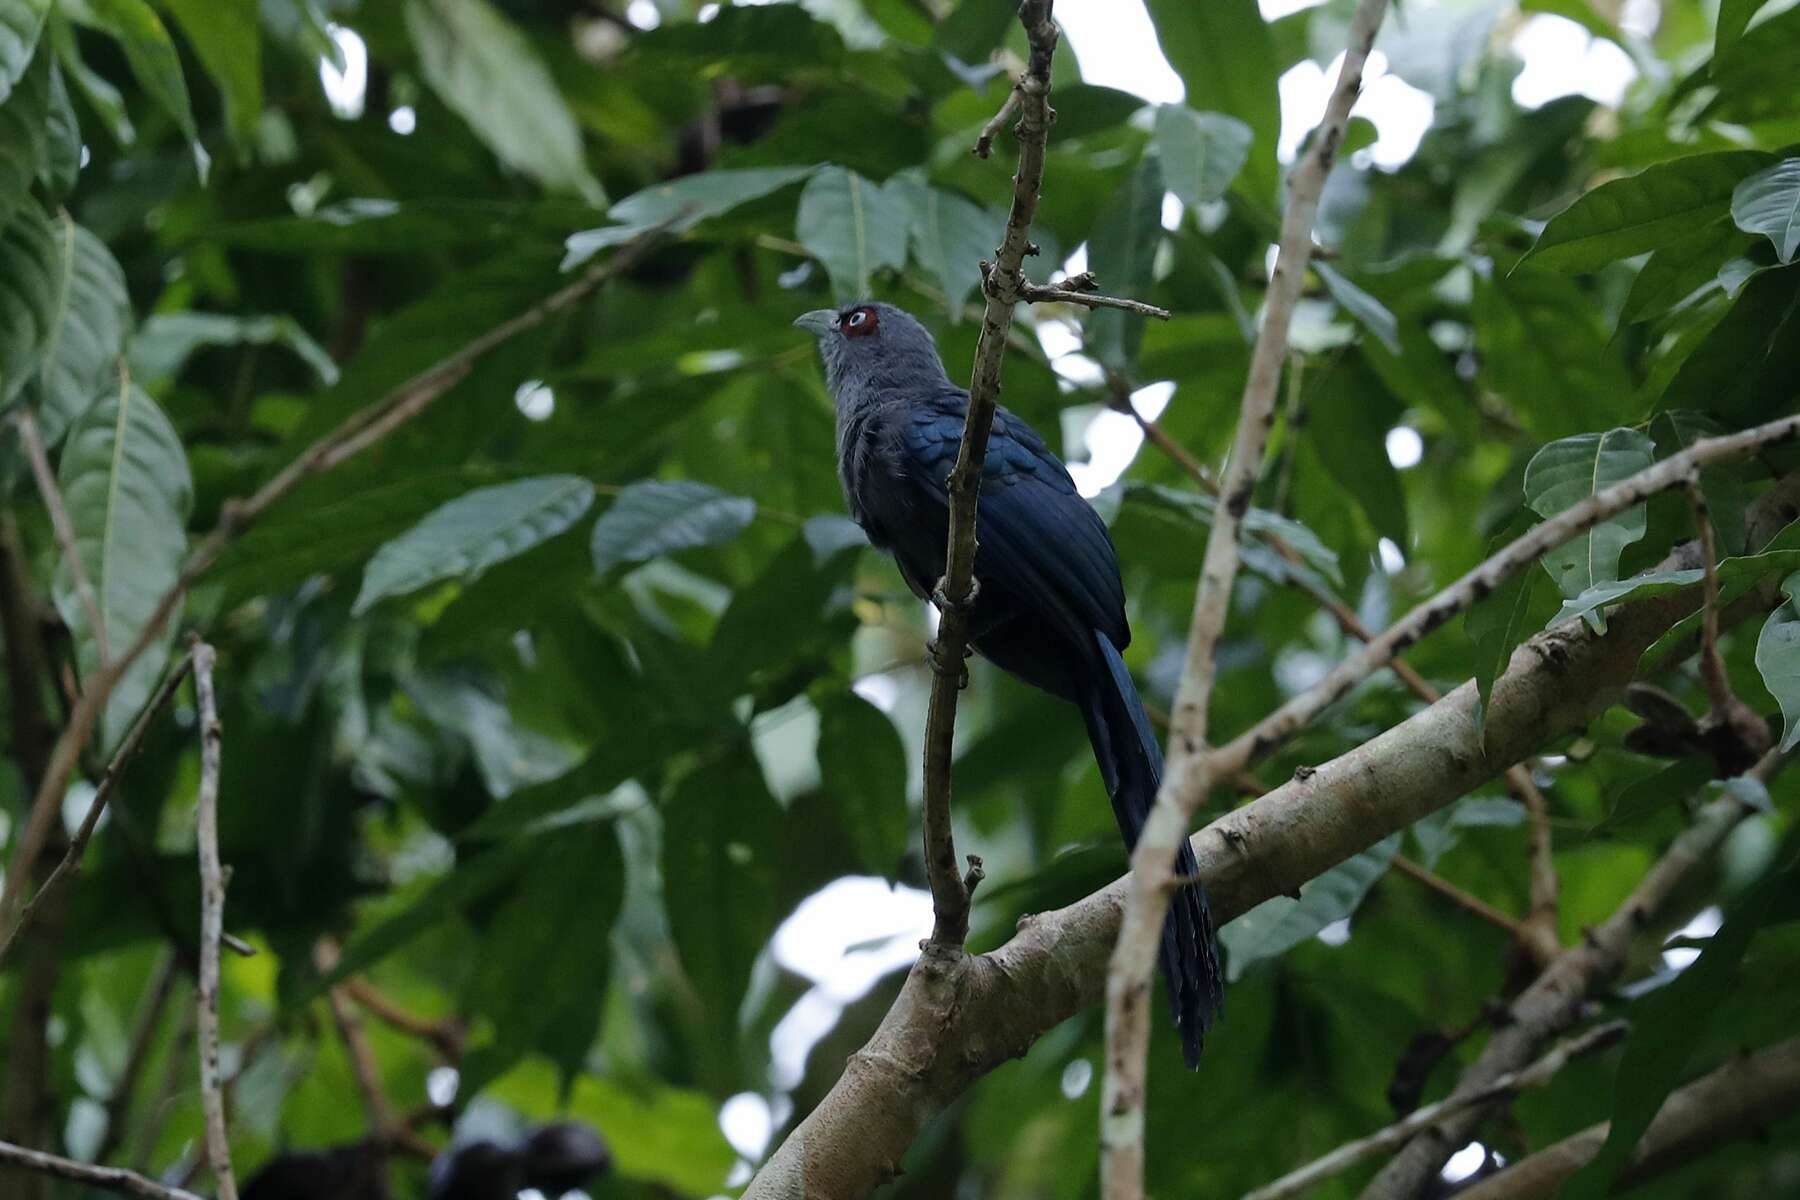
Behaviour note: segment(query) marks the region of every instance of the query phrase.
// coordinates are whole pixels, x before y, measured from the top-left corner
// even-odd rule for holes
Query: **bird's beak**
[[[820,309],[806,312],[793,321],[793,325],[808,331],[816,337],[822,337],[831,332],[838,314],[832,309]]]

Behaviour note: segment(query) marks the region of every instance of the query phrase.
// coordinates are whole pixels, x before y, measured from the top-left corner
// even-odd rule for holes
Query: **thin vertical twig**
[[[35,417],[28,406],[23,406],[12,419],[20,434],[39,494],[48,512],[54,533],[79,599],[85,611],[98,652],[99,661],[103,664],[110,658],[104,621],[97,597],[79,553],[74,528],[58,485],[49,463],[47,450]]]
[[[1106,1200],[1138,1200],[1143,1194],[1144,1136],[1149,1030],[1149,982],[1173,888],[1173,863],[1195,808],[1208,792],[1214,768],[1207,753],[1207,719],[1215,673],[1214,651],[1224,628],[1237,569],[1239,526],[1251,503],[1273,421],[1292,318],[1313,251],[1312,230],[1322,192],[1360,88],[1363,68],[1386,9],[1386,0],[1360,0],[1350,22],[1349,42],[1339,77],[1307,153],[1292,174],[1277,255],[1241,401],[1237,429],[1200,572],[1185,661],[1172,712],[1168,767],[1159,794],[1132,857],[1132,874],[1119,936],[1108,972],[1106,1038],[1101,1106],[1101,1184]]]
[[[237,1188],[230,1158],[221,1085],[219,1019],[219,974],[226,876],[219,857],[217,812],[222,753],[222,728],[218,717],[213,675],[215,652],[209,644],[195,637],[190,649],[200,715],[201,769],[197,803],[196,835],[201,883],[201,929],[196,1004],[202,1107],[205,1119],[205,1150],[220,1200],[237,1200]]]

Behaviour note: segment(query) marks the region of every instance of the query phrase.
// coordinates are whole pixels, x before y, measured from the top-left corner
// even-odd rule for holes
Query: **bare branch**
[[[990,156],[994,138],[1018,109],[1021,101],[1022,89],[1020,84],[1015,83],[1008,93],[999,110],[984,125],[978,136],[972,152],[979,158],[985,159]]]
[[[614,276],[635,266],[682,215],[678,214],[639,235],[606,260],[593,264],[578,278],[524,312],[492,328],[351,417],[317,441],[247,498],[225,501],[216,527],[191,550],[175,583],[161,596],[135,642],[92,674],[53,749],[0,892],[0,927],[10,927],[27,873],[20,869],[36,859],[44,844],[78,758],[104,705],[122,676],[160,637],[188,590],[250,525],[307,479],[332,468],[420,412],[465,377],[475,361],[494,348],[581,301]]]
[[[17,937],[28,928],[40,906],[64,880],[79,873],[82,858],[98,822],[129,763],[135,758],[151,725],[190,671],[191,658],[184,656],[176,662],[138,716],[109,763],[84,816],[61,859],[20,912],[16,921],[0,940],[0,961],[4,961]]]
[[[1619,1179],[1621,1189],[1640,1183],[1737,1140],[1764,1137],[1770,1127],[1800,1108],[1800,1037],[1733,1058],[1706,1075],[1672,1093],[1646,1131]],[[1564,1180],[1594,1157],[1607,1138],[1609,1122],[1600,1122],[1458,1192],[1458,1200],[1551,1200]]]
[[[39,494],[49,514],[62,556],[88,620],[101,663],[109,657],[105,625],[95,592],[78,551],[74,529],[57,482],[49,464],[47,450],[35,417],[29,406],[22,406],[12,419],[20,434]]]
[[[1391,863],[1395,870],[1467,912],[1505,932],[1513,939],[1523,944],[1529,940],[1530,934],[1521,921],[1458,887],[1403,855],[1395,855]]]
[[[1215,674],[1214,651],[1225,625],[1238,564],[1238,532],[1261,470],[1288,343],[1289,325],[1300,296],[1312,250],[1312,229],[1324,186],[1361,84],[1363,67],[1386,9],[1386,0],[1359,0],[1350,25],[1349,42],[1338,80],[1308,152],[1293,173],[1273,271],[1241,401],[1236,433],[1199,578],[1184,667],[1174,702],[1167,768],[1161,789],[1132,856],[1133,887],[1109,973],[1104,1078],[1101,1099],[1101,1182],[1107,1200],[1132,1200],[1143,1195],[1143,1111],[1146,1100],[1150,978],[1172,892],[1172,870],[1176,849],[1212,779],[1229,777],[1248,762],[1219,763],[1206,751],[1208,711]]]
[[[199,708],[201,747],[201,770],[197,802],[196,834],[201,882],[201,921],[196,1003],[202,1108],[205,1116],[205,1151],[220,1200],[238,1200],[225,1125],[225,1108],[221,1092],[218,1012],[220,943],[225,895],[225,875],[219,858],[217,812],[223,732],[218,717],[213,677],[215,655],[212,646],[195,638],[190,650]]]
[[[969,614],[975,598],[976,511],[981,478],[1000,382],[1000,368],[1014,311],[1025,285],[1022,269],[1041,188],[1048,130],[1053,114],[1048,101],[1052,60],[1059,35],[1051,16],[1052,0],[1025,0],[1018,11],[1031,48],[1028,66],[997,121],[1016,105],[1019,161],[1007,225],[995,261],[984,272],[985,307],[974,362],[965,424],[957,459],[948,477],[949,527],[945,573],[934,597],[942,614],[932,658],[936,669],[927,713],[923,816],[926,867],[934,904],[935,924],[926,948],[958,953],[968,932],[969,887],[959,871],[950,822],[951,762],[955,716],[967,647]]]
[[[453,1019],[434,1021],[406,1011],[362,977],[351,977],[341,985],[346,993],[383,1022],[401,1032],[428,1042],[446,1060],[453,1063],[460,1060],[466,1036],[459,1022]]]
[[[1463,1074],[1448,1098],[1457,1102],[1476,1095],[1498,1079],[1525,1066],[1545,1042],[1575,1024],[1587,996],[1622,970],[1632,936],[1650,922],[1680,885],[1705,861],[1752,810],[1739,800],[1728,795],[1705,806],[1693,824],[1680,835],[1605,923],[1586,931],[1582,940],[1562,953],[1513,1003],[1479,1058]],[[1417,1195],[1424,1182],[1436,1175],[1452,1151],[1466,1143],[1492,1109],[1492,1101],[1478,1101],[1462,1106],[1441,1122],[1433,1124],[1410,1141],[1364,1189],[1361,1200],[1399,1200]],[[1756,773],[1765,780],[1781,766],[1781,756],[1771,753],[1758,765]]]
[[[1425,1127],[1470,1105],[1511,1096],[1526,1089],[1545,1086],[1571,1060],[1605,1049],[1621,1040],[1629,1027],[1626,1021],[1614,1020],[1558,1045],[1527,1068],[1499,1077],[1481,1091],[1458,1099],[1450,1098],[1418,1109],[1372,1135],[1346,1143],[1316,1160],[1244,1196],[1242,1200],[1283,1200],[1303,1193],[1368,1157],[1395,1148]]]
[[[1167,321],[1172,315],[1169,310],[1140,301],[1097,294],[1098,281],[1092,272],[1082,272],[1055,284],[1041,285],[1024,282],[1020,290],[1021,298],[1031,302],[1069,303],[1095,309],[1111,308]]]
[[[1700,674],[1711,706],[1708,721],[1712,751],[1723,772],[1735,774],[1767,750],[1773,740],[1765,720],[1734,694],[1719,646],[1719,588],[1716,570],[1717,550],[1708,508],[1696,471],[1686,482],[1686,491],[1696,528],[1704,574],[1700,654]]]
[[[203,1200],[194,1193],[164,1185],[147,1177],[128,1170],[96,1166],[0,1141],[0,1161],[51,1176],[126,1195],[155,1200]]]

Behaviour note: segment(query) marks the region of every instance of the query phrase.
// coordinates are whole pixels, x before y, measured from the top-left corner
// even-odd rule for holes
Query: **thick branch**
[[[1625,1021],[1611,1021],[1559,1045],[1525,1069],[1500,1077],[1481,1092],[1459,1099],[1447,1099],[1416,1110],[1378,1132],[1339,1147],[1328,1154],[1244,1196],[1242,1200],[1282,1200],[1299,1195],[1370,1156],[1393,1149],[1425,1127],[1469,1105],[1512,1096],[1526,1089],[1544,1086],[1572,1060],[1613,1045],[1624,1037],[1628,1027]]]
[[[1800,1109],[1800,1037],[1731,1059],[1710,1073],[1672,1093],[1649,1126],[1618,1181],[1622,1188],[1642,1182],[1737,1140],[1764,1136],[1770,1126]],[[1508,1168],[1457,1193],[1458,1200],[1550,1200],[1564,1180],[1594,1157],[1607,1138],[1609,1122],[1601,1122],[1522,1160]]]
[[[1142,1195],[1144,1107],[1146,1101],[1149,1028],[1149,987],[1172,890],[1174,853],[1212,779],[1230,776],[1247,763],[1223,764],[1206,751],[1208,709],[1215,675],[1215,647],[1224,630],[1239,559],[1239,529],[1260,474],[1288,344],[1288,331],[1313,251],[1312,230],[1322,192],[1360,88],[1363,68],[1386,8],[1386,0],[1360,0],[1351,19],[1349,42],[1338,80],[1308,152],[1292,175],[1276,260],[1242,398],[1235,437],[1200,572],[1183,673],[1175,695],[1166,776],[1132,856],[1133,889],[1109,973],[1104,1078],[1101,1099],[1101,1188],[1109,1200],[1131,1200]]]
[[[220,944],[225,896],[225,873],[219,858],[217,812],[223,731],[219,721],[213,683],[214,649],[196,638],[190,652],[198,699],[201,743],[201,771],[197,802],[196,835],[201,883],[201,921],[196,1001],[201,1097],[205,1121],[205,1150],[220,1200],[237,1200],[237,1189],[230,1159],[221,1086],[218,1013]]]
[[[1588,995],[1621,971],[1633,935],[1651,921],[1674,892],[1752,810],[1737,798],[1726,796],[1707,805],[1604,924],[1586,931],[1582,941],[1564,952],[1509,1006],[1506,1016],[1476,1062],[1463,1073],[1448,1099],[1459,1102],[1483,1092],[1497,1079],[1524,1066],[1547,1041],[1573,1026]],[[1362,1193],[1362,1200],[1409,1200],[1439,1171],[1451,1153],[1467,1142],[1493,1108],[1491,1101],[1460,1105],[1453,1116],[1420,1132],[1379,1172]],[[1769,755],[1756,770],[1765,780],[1780,764],[1779,756]]]
[[[1192,839],[1199,870],[1221,924],[1284,893],[1498,776],[1508,766],[1581,729],[1630,683],[1646,648],[1694,609],[1695,596],[1689,590],[1627,603],[1611,613],[1605,636],[1572,621],[1542,632],[1519,647],[1493,688],[1483,736],[1476,727],[1476,687],[1471,681],[1391,730],[1216,820]],[[1101,999],[1128,881],[1120,880],[1065,908],[1024,918],[1016,936],[994,952],[951,960],[926,955],[916,963],[883,1022],[826,1096],[787,1138],[750,1184],[746,1200],[783,1200],[790,1196],[842,1200],[865,1196],[889,1178],[921,1129],[988,1071],[1026,1052],[1038,1037]],[[1760,499],[1750,513],[1748,545],[1759,546],[1800,513],[1787,480]],[[1696,557],[1685,548],[1663,566],[1691,568]]]
[[[76,762],[110,694],[129,667],[158,640],[187,592],[250,525],[304,481],[335,466],[417,414],[462,379],[482,355],[584,299],[611,278],[639,262],[680,215],[642,233],[608,259],[590,266],[580,277],[521,314],[497,325],[348,419],[314,443],[248,498],[228,500],[222,507],[218,525],[192,549],[176,581],[158,601],[135,642],[92,674],[54,747],[0,893],[0,927],[10,927],[26,875],[20,868],[34,861],[48,835]]]
[[[1041,188],[1048,130],[1053,114],[1048,102],[1051,65],[1059,34],[1051,17],[1052,0],[1024,0],[1019,13],[1031,48],[1028,66],[1000,114],[1017,106],[1019,159],[1008,222],[994,262],[984,269],[985,307],[975,357],[965,424],[958,456],[948,477],[949,527],[945,573],[936,597],[942,615],[933,654],[936,670],[927,714],[923,814],[925,862],[937,919],[927,947],[959,952],[967,933],[970,882],[959,871],[950,822],[951,760],[957,699],[964,675],[969,611],[975,599],[976,512],[980,483],[1000,382],[1000,368],[1016,303],[1022,298],[1024,261]]]
[[[128,1170],[96,1166],[0,1141],[0,1161],[43,1174],[122,1194],[154,1200],[203,1200],[196,1194],[161,1184],[147,1177]]]

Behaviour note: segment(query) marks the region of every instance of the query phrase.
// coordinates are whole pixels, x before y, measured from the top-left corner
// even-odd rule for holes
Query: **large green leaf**
[[[581,134],[554,80],[524,35],[484,0],[407,0],[406,19],[426,81],[451,109],[458,113],[501,161],[550,189],[573,193],[596,205],[606,203],[604,190],[588,169]]]
[[[50,7],[49,0],[0,0],[0,106],[6,103],[15,84],[24,73],[32,59]]]
[[[1228,954],[1228,979],[1239,980],[1253,963],[1278,956],[1316,935],[1328,925],[1352,915],[1372,887],[1386,873],[1404,834],[1396,833],[1301,885],[1299,898],[1276,895],[1221,928],[1218,935]]]
[[[1765,686],[1780,705],[1784,721],[1781,748],[1785,751],[1800,743],[1800,572],[1784,580],[1782,591],[1786,599],[1766,620],[1757,642],[1755,660]]]
[[[1597,609],[1631,600],[1641,600],[1689,588],[1703,581],[1704,573],[1701,568],[1649,572],[1598,585],[1564,602],[1554,620],[1559,621],[1586,616]],[[1800,550],[1777,550],[1754,555],[1726,558],[1716,565],[1715,574],[1721,586],[1721,595],[1741,593],[1744,585],[1769,576],[1800,570]]]
[[[1255,0],[1220,0],[1196,5],[1188,0],[1147,0],[1162,50],[1186,86],[1186,104],[1197,110],[1231,114],[1251,128],[1254,138],[1244,170],[1244,183],[1253,202],[1264,205],[1274,202],[1277,177],[1275,151],[1280,129],[1280,107],[1277,84],[1280,71],[1268,25],[1264,21]],[[1323,114],[1307,114],[1308,122]]]
[[[908,816],[906,797],[907,767],[902,744],[893,723],[881,711],[855,694],[838,694],[821,703],[818,757],[823,786],[865,871],[893,879],[905,853]]]
[[[1527,465],[1523,486],[1528,505],[1543,518],[1552,517],[1592,495],[1653,465],[1655,446],[1648,436],[1635,430],[1622,428],[1561,439],[1540,449]],[[1618,579],[1619,560],[1625,548],[1644,536],[1647,518],[1645,505],[1641,502],[1609,518],[1546,554],[1541,562],[1564,596],[1574,598],[1595,587]],[[1604,615],[1596,608],[1585,613],[1588,621],[1597,631],[1605,632]]]
[[[210,160],[200,143],[179,54],[166,26],[145,0],[64,0],[62,7],[74,19],[104,31],[118,41],[137,80],[178,127],[188,141],[203,180]]]
[[[1399,475],[1386,454],[1385,438],[1402,416],[1397,404],[1371,369],[1358,359],[1347,364],[1315,371],[1308,377],[1306,393],[1307,417],[1303,433],[1347,498],[1364,512],[1374,530],[1404,548],[1410,545],[1406,500]]]
[[[1154,122],[1153,143],[1162,162],[1162,170],[1168,189],[1189,206],[1220,199],[1247,162],[1254,136],[1249,126],[1236,118],[1216,112],[1197,112],[1181,103],[1158,106]]]
[[[36,407],[46,441],[52,444],[102,394],[108,381],[116,377],[119,356],[133,316],[123,272],[103,242],[63,213],[54,220],[53,231],[57,252],[54,303],[47,312],[47,331],[41,360],[26,399]]]
[[[48,27],[50,41],[54,48],[60,65],[77,92],[81,94],[99,117],[114,141],[121,146],[130,146],[135,138],[135,129],[128,114],[124,96],[114,84],[87,66],[71,23],[62,12],[54,12]]]
[[[1477,280],[1473,309],[1483,383],[1503,398],[1525,426],[1548,439],[1634,419],[1630,379],[1593,298],[1566,276],[1527,264],[1505,276]]]
[[[0,232],[0,409],[8,406],[40,369],[43,354],[52,332],[52,314],[56,311],[60,279],[57,242],[54,229],[35,204],[27,204]]]
[[[130,341],[127,356],[134,372],[146,383],[173,379],[192,355],[205,347],[232,345],[274,345],[288,348],[310,368],[324,385],[336,384],[339,374],[336,363],[293,317],[282,314],[245,315],[187,311],[154,313]]]
[[[1784,264],[1791,263],[1800,247],[1800,157],[1790,157],[1744,179],[1734,189],[1731,200],[1731,215],[1737,227],[1749,233],[1766,235],[1774,246],[1778,259]]]
[[[1752,940],[1783,901],[1800,888],[1800,863],[1790,850],[1779,864],[1731,906],[1722,925],[1692,962],[1667,986],[1655,992],[1632,1012],[1632,1031],[1616,1076],[1613,1112],[1605,1143],[1588,1163],[1570,1178],[1559,1194],[1565,1200],[1595,1200],[1613,1193],[1615,1179],[1631,1158],[1643,1134],[1681,1078],[1714,1013],[1727,1004],[1741,985],[1740,970]]]
[[[83,149],[82,135],[63,72],[47,52],[45,58],[51,61],[48,98],[45,116],[45,148],[38,175],[48,194],[55,199],[62,199],[73,189],[79,174]]]
[[[663,881],[669,923],[684,969],[706,1009],[706,1022],[729,1047],[754,961],[774,928],[780,810],[764,784],[760,768],[746,745],[728,749],[724,757],[687,775],[664,803]]]
[[[1714,49],[1714,61],[1725,59],[1743,34],[1753,16],[1766,4],[1769,0],[1719,0]]]
[[[603,577],[618,566],[638,563],[680,550],[719,544],[737,536],[756,515],[755,500],[732,496],[704,484],[688,481],[646,481],[627,486],[595,524],[591,540],[595,573]]]
[[[681,231],[811,176],[817,168],[812,166],[782,166],[715,170],[697,173],[653,185],[615,202],[607,214],[616,224],[571,234],[566,242],[565,270],[581,264],[600,250],[629,240],[647,229],[668,220],[674,220],[673,230]]]
[[[1733,192],[1740,182],[1769,163],[1770,156],[1756,151],[1730,151],[1686,156],[1653,166],[1636,175],[1605,183],[1587,193],[1549,221],[1524,260],[1562,271],[1589,271],[1617,260],[1661,248],[1731,211]]]
[[[403,534],[382,546],[368,564],[352,613],[362,614],[382,598],[406,594],[430,583],[450,578],[475,579],[486,569],[569,529],[592,505],[594,488],[587,480],[572,476],[545,476],[519,480],[476,490],[443,505]]]
[[[1400,356],[1403,351],[1398,323],[1393,313],[1375,297],[1359,286],[1341,271],[1324,261],[1314,263],[1315,271],[1334,300],[1348,313],[1393,356]]]
[[[163,0],[207,69],[217,83],[224,98],[227,125],[239,147],[248,148],[253,141],[262,106],[261,47],[259,33],[257,0]]]
[[[1477,727],[1484,727],[1485,713],[1494,681],[1504,673],[1515,649],[1533,630],[1531,612],[1536,573],[1526,569],[1497,585],[1489,596],[1469,609],[1464,619],[1465,631],[1473,644],[1475,659],[1473,674],[1478,688]],[[1488,545],[1488,556],[1500,549],[1506,539],[1497,538]]]
[[[1651,255],[1635,277],[1620,319],[1622,325],[1656,317],[1670,310],[1698,290],[1715,284],[1720,267],[1752,245],[1751,238],[1725,219],[1717,219],[1664,244]]]
[[[1104,292],[1142,300],[1151,283],[1155,253],[1162,239],[1161,210],[1164,187],[1161,167],[1154,157],[1145,158],[1114,194],[1089,234],[1088,264]],[[1142,342],[1145,318],[1113,309],[1094,311],[1086,320],[1087,350],[1107,366],[1124,369],[1134,362]]]
[[[51,91],[51,62],[48,55],[40,55],[16,81],[9,98],[0,105],[0,229],[4,229],[12,213],[29,202],[29,189],[44,163]]]
[[[908,209],[898,190],[889,190],[843,168],[832,166],[820,170],[809,179],[801,194],[796,221],[796,237],[825,267],[840,300],[869,296],[872,276],[878,269],[904,267],[910,223]]]
[[[922,171],[908,171],[891,178],[885,190],[899,199],[906,209],[909,240],[913,259],[938,283],[953,321],[960,319],[965,299],[981,284],[979,262],[995,259],[1006,218],[996,211],[985,209],[959,195],[929,186]]]
[[[1704,334],[1680,364],[1661,395],[1664,408],[1690,408],[1718,414],[1731,421],[1744,423],[1790,411],[1793,398],[1792,382],[1800,368],[1800,270],[1774,270],[1755,275],[1731,303],[1730,307]]]
[[[119,655],[139,639],[160,599],[177,582],[187,547],[186,523],[192,506],[192,486],[185,451],[173,426],[147,394],[120,378],[71,427],[59,466],[59,483],[74,531],[77,551],[96,596],[109,655]],[[153,689],[167,659],[176,621],[171,620],[155,641],[118,683],[103,715],[101,744],[107,749],[116,744]],[[74,639],[82,678],[90,678],[100,663],[99,643],[65,563],[56,578],[55,601]]]

